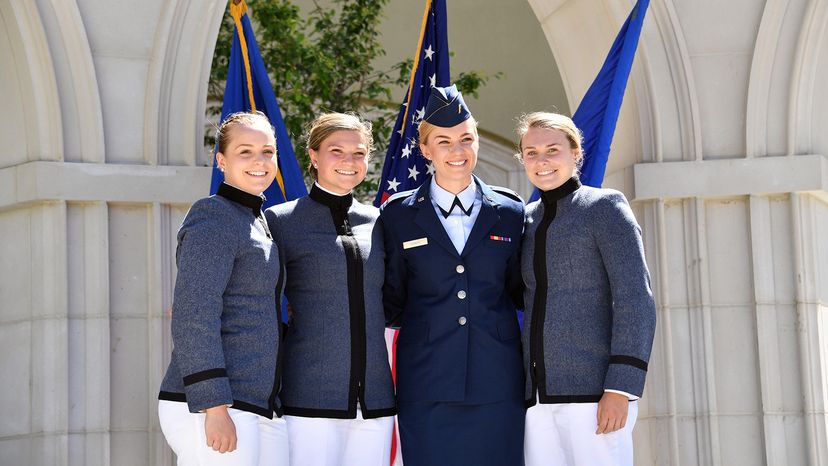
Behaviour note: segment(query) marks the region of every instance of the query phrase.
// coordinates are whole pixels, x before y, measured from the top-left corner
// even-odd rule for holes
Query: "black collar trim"
[[[246,192],[230,185],[223,181],[218,188],[217,194],[229,200],[250,208],[255,216],[260,215],[261,209],[265,199],[264,195],[257,196]]]
[[[574,192],[582,186],[577,177],[573,177],[560,186],[551,190],[542,192],[541,197],[544,204],[549,204],[554,203]]]
[[[327,206],[333,210],[337,210],[347,212],[351,206],[353,201],[353,196],[351,193],[341,196],[335,195],[324,190],[315,184],[311,188],[309,195],[311,199],[323,205]]]

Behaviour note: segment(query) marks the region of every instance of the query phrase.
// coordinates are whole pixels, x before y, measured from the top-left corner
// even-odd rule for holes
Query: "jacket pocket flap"
[[[429,325],[425,322],[407,322],[401,328],[399,338],[406,342],[414,344],[423,344],[428,342],[429,336]]]

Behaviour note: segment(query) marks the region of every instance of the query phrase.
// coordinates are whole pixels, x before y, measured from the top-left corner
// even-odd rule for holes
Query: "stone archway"
[[[6,147],[0,160],[1,168],[32,160],[61,160],[63,147],[61,119],[57,86],[53,71],[53,64],[41,19],[37,9],[12,0],[3,0],[0,4],[0,23],[3,27],[0,37],[0,60],[15,66],[4,66],[0,76],[0,83],[3,87],[3,108],[7,110],[4,114],[0,128]]]

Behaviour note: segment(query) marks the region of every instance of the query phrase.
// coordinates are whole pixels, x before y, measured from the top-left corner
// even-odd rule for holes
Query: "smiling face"
[[[471,176],[476,165],[478,157],[479,141],[475,121],[471,118],[455,126],[448,128],[433,126],[420,134],[426,134],[425,141],[420,144],[420,148],[424,157],[431,161],[434,169],[435,181],[443,188],[452,193],[459,193],[470,184],[472,180]]]
[[[572,148],[571,143],[565,133],[556,129],[537,127],[531,127],[526,131],[521,140],[521,156],[527,176],[532,184],[543,191],[554,189],[562,185],[574,175],[580,155],[580,150]]]
[[[217,164],[224,173],[225,181],[229,184],[248,193],[255,195],[261,195],[270,185],[276,177],[277,167],[276,141],[271,127],[264,120],[255,120],[251,122],[234,124],[227,129],[229,137],[224,151],[216,154]]]
[[[308,149],[310,158],[317,171],[317,183],[327,190],[337,194],[345,194],[349,192],[363,181],[366,175],[367,169],[366,159],[369,153],[368,143],[361,132],[354,130],[339,130],[333,132],[320,143],[318,150]]]

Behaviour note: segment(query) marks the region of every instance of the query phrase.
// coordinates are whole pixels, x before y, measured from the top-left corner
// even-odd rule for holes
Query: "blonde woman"
[[[640,229],[624,196],[618,191],[581,186],[577,172],[583,158],[581,134],[570,118],[559,114],[538,112],[524,116],[518,124],[519,158],[531,183],[542,192],[540,200],[527,205],[521,265],[526,290],[524,294],[525,312],[522,340],[526,377],[525,398],[527,403],[525,457],[527,466],[554,465],[633,465],[632,431],[637,415],[637,399],[642,395],[655,327],[655,307],[645,260]]]
[[[375,225],[379,210],[354,199],[353,189],[364,180],[373,144],[370,124],[351,114],[328,113],[318,116],[310,127],[307,144],[310,161],[309,171],[315,181],[308,196],[267,210],[266,216],[284,258],[287,274],[285,293],[292,307],[292,317],[286,338],[282,398],[290,440],[290,464],[297,466],[387,466],[390,454],[395,398],[384,337],[384,317],[382,307],[382,285],[384,274],[384,254],[381,230]]]
[[[216,195],[197,201],[190,209],[179,231],[176,255],[178,270],[174,292],[172,314],[173,354],[159,393],[159,421],[167,441],[175,453],[180,466],[209,465],[257,466],[287,464],[287,438],[285,422],[273,415],[280,415],[278,356],[281,344],[279,313],[274,304],[280,294],[284,278],[278,252],[261,212],[263,193],[277,175],[275,135],[267,117],[261,113],[236,113],[227,117],[217,131],[217,163],[225,178]]]
[[[516,309],[521,297],[519,256],[523,218],[523,202],[512,191],[491,187],[472,174],[478,159],[479,139],[475,122],[456,87],[433,88],[419,130],[421,152],[431,163],[435,173],[419,189],[392,196],[382,208],[381,221],[385,235],[387,271],[384,292],[385,311],[390,324],[400,327],[397,349],[396,369],[402,457],[406,466],[431,465],[522,465],[523,457],[524,406],[522,397],[523,377]]]

